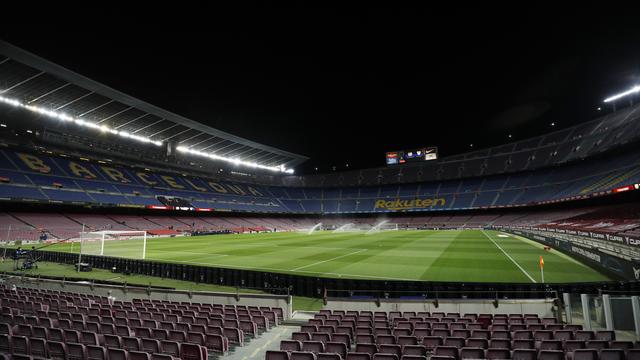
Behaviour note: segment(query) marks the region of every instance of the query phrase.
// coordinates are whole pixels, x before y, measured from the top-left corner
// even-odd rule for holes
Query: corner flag
[[[540,270],[541,269],[543,269],[544,265],[544,261],[542,256],[540,256],[539,261]]]

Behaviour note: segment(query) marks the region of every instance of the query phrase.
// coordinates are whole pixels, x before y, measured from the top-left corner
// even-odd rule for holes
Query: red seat
[[[347,345],[341,342],[329,342],[325,344],[325,348],[324,353],[335,353],[340,355],[344,358],[345,357],[348,350],[348,349]]]
[[[11,335],[11,352],[14,354],[19,354],[28,355],[30,351],[29,344],[29,338],[22,336],[13,335],[12,337]]]
[[[179,357],[181,352],[180,351],[180,344],[174,341],[164,340],[160,342],[160,349],[161,353],[167,354],[172,356]]]
[[[302,345],[301,341],[293,340],[282,340],[280,344],[280,350],[285,351],[290,351],[288,352],[295,351],[301,351],[302,349]]]
[[[397,355],[393,354],[381,353],[376,353],[378,354],[374,354],[372,359],[375,360],[399,360],[399,358]]]
[[[151,354],[145,352],[135,351],[129,351],[127,352],[128,360],[151,360]]]
[[[437,346],[434,351],[434,355],[437,356],[442,356],[453,357],[454,359],[458,359],[458,348],[449,346]]]
[[[66,359],[67,353],[67,349],[65,344],[61,342],[55,341],[47,341],[46,346],[47,344],[47,351],[49,358],[54,359]]]
[[[70,360],[82,360],[86,359],[87,355],[86,354],[86,349],[85,345],[81,344],[73,343],[67,343],[67,359]]]
[[[30,353],[32,356],[41,357],[45,358],[47,356],[46,345],[46,340],[43,338],[31,338],[29,342],[30,349]]]
[[[488,348],[485,353],[486,359],[491,360],[498,360],[509,359],[511,358],[511,354],[510,350],[502,348]]]
[[[512,360],[536,360],[537,358],[537,353],[535,349],[516,349],[512,351]]]
[[[427,350],[425,346],[421,345],[404,345],[402,349],[402,355],[405,356],[426,356],[427,354]]]
[[[353,352],[348,352],[345,360],[371,360],[371,354],[367,353]]]
[[[141,341],[142,351],[153,354],[154,353],[159,353],[160,351],[160,341],[155,339],[151,339],[143,338]]]
[[[563,351],[559,350],[541,350],[538,356],[538,360],[565,360],[565,354]],[[619,359],[622,360],[624,359]]]
[[[293,360],[316,360],[316,356],[314,353],[310,352],[294,352],[290,353],[290,359]]]
[[[320,354],[316,354],[316,359],[319,360],[343,360],[343,356],[342,358],[340,355],[332,353],[318,353]]]
[[[602,360],[624,360],[625,358],[625,354],[624,350],[620,349],[601,349],[599,355],[599,359]]]
[[[459,357],[461,359],[484,359],[485,357],[485,353],[484,349],[480,348],[477,348],[465,347],[461,349],[460,348]]]
[[[268,350],[265,356],[265,360],[289,360],[289,353],[285,351],[280,351]]]
[[[108,359],[111,360],[127,360],[127,351],[120,349],[112,348],[108,348],[107,351]]]
[[[106,348],[99,346],[94,346],[90,345],[86,347],[87,360],[107,360],[108,357]]]
[[[185,343],[180,345],[180,358],[184,360],[207,360],[208,358],[207,348],[196,344],[189,343]]]

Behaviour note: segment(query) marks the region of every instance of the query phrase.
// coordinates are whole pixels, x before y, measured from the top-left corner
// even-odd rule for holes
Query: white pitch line
[[[190,260],[183,261],[179,260],[167,259],[162,259],[148,258],[153,260],[168,261],[172,262],[189,263],[205,265],[210,263],[195,262],[194,260],[208,259],[211,258],[217,258],[229,256],[230,255],[224,254],[211,254],[207,255],[193,258]]]
[[[303,266],[290,270],[291,271],[296,271],[309,267],[317,265],[324,263],[342,258],[366,251],[369,249],[361,249],[357,251],[356,251],[343,255],[337,257],[314,263]]]
[[[420,279],[412,279],[392,277],[388,277],[369,275],[361,275],[341,273],[326,272],[306,271],[302,270],[304,271],[298,271],[302,273],[307,273],[323,275],[329,275],[341,277],[344,276],[352,277],[356,277],[368,279],[377,279],[392,280],[415,281],[420,281]]]
[[[194,252],[179,250],[164,250],[152,249],[151,252],[163,252],[177,254],[185,254],[202,255],[207,253],[199,252]],[[223,255],[221,254],[217,254],[214,253],[209,255]]]
[[[508,257],[522,272],[524,274],[534,283],[536,283],[536,280],[529,275],[509,254],[493,240],[490,236],[486,234],[484,230],[481,230],[484,236],[488,238],[496,247],[504,253],[504,255]]]

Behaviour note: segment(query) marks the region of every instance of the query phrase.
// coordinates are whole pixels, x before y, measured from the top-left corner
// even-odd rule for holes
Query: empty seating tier
[[[108,298],[92,295],[20,288],[13,290],[0,287],[0,354],[12,355],[15,359],[19,356],[59,359],[207,359],[210,353],[225,354],[232,346],[243,346],[245,341],[277,325],[283,318],[282,308],[177,302],[154,300],[115,301],[111,304]]]
[[[334,311],[322,310],[292,335],[292,339],[281,341],[280,350],[267,352],[265,360],[427,360],[500,359],[557,360],[620,360],[640,358],[640,345],[629,341],[617,341],[613,331],[584,331],[580,325],[561,324],[554,318],[542,318],[534,314],[467,314],[435,312],[406,312]]]

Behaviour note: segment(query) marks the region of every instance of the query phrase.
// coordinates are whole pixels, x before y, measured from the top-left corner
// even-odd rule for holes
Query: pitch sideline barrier
[[[550,290],[559,293],[575,293],[596,294],[603,290],[640,292],[640,282],[623,282],[619,281],[576,283],[475,283],[357,279],[322,277],[252,270],[226,268],[111,257],[87,255],[82,260],[95,268],[110,270],[115,267],[120,272],[165,278],[192,282],[244,288],[260,289],[274,294],[302,296],[315,298],[330,297],[340,297],[346,291],[353,290],[358,291],[358,295],[384,299],[387,292],[394,295],[422,297],[426,300],[466,297],[470,299],[492,299],[499,295],[503,299],[536,299],[549,297]],[[37,257],[41,261],[74,265],[78,259],[77,254],[51,251],[37,251]],[[7,257],[11,257],[15,250],[7,249]]]

